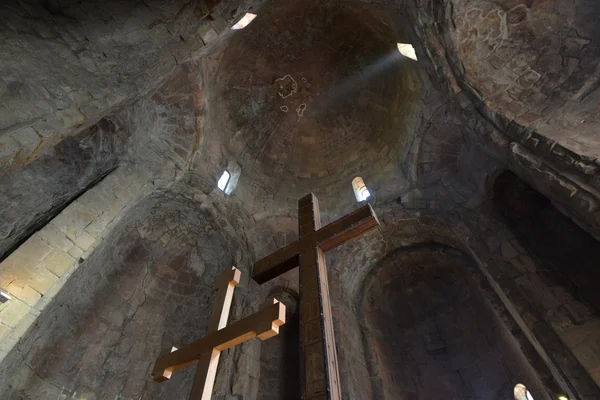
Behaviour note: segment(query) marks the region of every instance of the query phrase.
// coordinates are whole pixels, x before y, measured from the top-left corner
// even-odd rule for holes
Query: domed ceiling
[[[419,79],[411,61],[400,56],[396,46],[398,36],[384,16],[376,16],[362,8],[344,3],[324,3],[295,0],[290,2],[272,2],[262,7],[257,18],[245,29],[234,33],[222,55],[217,69],[209,82],[210,116],[213,129],[217,129],[227,153],[241,164],[245,174],[264,179],[337,177],[341,171],[366,167],[386,157],[394,158],[402,146],[418,106]]]

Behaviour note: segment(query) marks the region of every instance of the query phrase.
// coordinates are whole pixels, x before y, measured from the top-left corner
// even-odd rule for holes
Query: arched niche
[[[261,343],[260,360],[260,374],[257,399],[266,400],[301,400],[300,340],[299,296],[295,291],[287,289],[273,291],[269,298],[277,299],[286,305],[286,324],[280,327],[280,334]]]
[[[212,211],[211,205],[190,201],[180,196],[163,194],[148,198],[133,208],[98,249],[76,272],[0,366],[0,398],[39,399],[62,398],[119,398],[188,399],[195,368],[191,367],[174,373],[171,381],[159,384],[151,380],[151,368],[159,354],[199,339],[204,333],[212,310],[217,276],[240,260],[242,245],[227,220]],[[237,302],[244,296],[242,287],[237,289],[232,312],[234,318]],[[227,357],[221,357],[221,368],[227,370]],[[220,379],[229,379],[223,374],[219,374],[216,389]]]
[[[365,281],[363,301],[360,305],[365,353],[371,379],[373,399],[457,398],[507,399],[511,397],[516,383],[525,381],[537,400],[551,398],[536,372],[513,338],[490,304],[472,267],[472,261],[455,249],[431,244],[398,249],[390,253],[375,266]]]

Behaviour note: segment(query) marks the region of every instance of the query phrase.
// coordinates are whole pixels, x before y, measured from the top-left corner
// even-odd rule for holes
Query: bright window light
[[[357,202],[361,202],[367,200],[371,195],[369,191],[366,187],[362,178],[361,177],[357,177],[353,179],[352,184],[354,192]]]
[[[369,191],[365,188],[366,189],[362,191],[362,196],[363,200],[364,200],[368,199],[371,195]]]
[[[248,25],[255,19],[257,15],[252,13],[246,13],[245,16],[240,19],[231,29],[236,30],[240,30],[244,28]]]
[[[397,46],[400,53],[406,57],[407,57],[416,61],[418,61],[418,59],[416,55],[414,47],[410,44],[398,43]]]
[[[230,174],[228,171],[224,171],[218,182],[218,187],[223,191],[225,191],[226,188],[230,178]]]
[[[531,394],[523,384],[516,384],[514,388],[514,399],[517,400],[534,400],[533,396]]]
[[[0,303],[4,303],[11,299],[11,296],[3,292],[0,292]]]

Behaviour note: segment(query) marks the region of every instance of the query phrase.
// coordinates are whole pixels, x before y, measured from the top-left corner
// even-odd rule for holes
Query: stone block
[[[96,238],[84,230],[77,237],[74,241],[76,245],[84,251],[86,251],[92,247],[94,245]]]
[[[44,268],[38,268],[30,275],[28,280],[26,281],[28,285],[43,295],[58,281],[59,277],[53,273]]]
[[[68,252],[69,256],[73,257],[74,259],[79,260],[84,252],[83,250],[76,246],[73,246]]]
[[[85,232],[94,237],[98,238],[102,236],[103,232],[112,219],[109,220],[104,214],[99,216],[91,223],[85,228]]]
[[[53,249],[36,235],[34,235],[0,264],[0,270],[2,270],[2,274],[0,274],[0,287],[5,287],[14,282],[23,287],[31,282],[31,276],[38,270],[38,265]]]
[[[38,312],[44,309],[56,295],[70,277],[70,273],[66,273],[58,279],[46,292],[43,296],[38,302],[34,308]],[[53,276],[55,275],[49,272],[47,273]]]
[[[20,143],[15,140],[14,138],[9,135],[0,135],[0,166],[3,161],[10,162],[13,158],[15,154],[19,151],[21,147]]]
[[[100,184],[104,189],[108,188],[111,193],[118,198],[126,197],[125,193],[130,184],[129,177],[125,176],[120,170],[117,170],[111,174],[104,179]]]
[[[13,282],[7,286],[6,289],[10,294],[32,307],[38,302],[41,297],[41,294],[32,288],[26,285],[22,286],[16,283],[17,282]]]
[[[51,272],[58,277],[60,277],[66,272],[73,267],[77,265],[77,260],[72,257],[66,253],[57,251],[53,256],[49,257],[44,263],[47,270]]]
[[[14,334],[12,330],[0,343],[0,353],[7,353],[17,344],[18,340],[18,339]]]
[[[61,110],[56,111],[56,117],[62,124],[64,128],[68,130],[83,125],[86,119],[76,105],[72,105],[71,107]]]
[[[81,197],[77,199],[75,203],[81,205],[82,209],[88,210],[94,217],[96,217],[105,211],[107,207],[107,203],[105,197],[101,195],[101,192],[91,189],[84,193]]]
[[[36,147],[39,143],[41,138],[34,129],[30,127],[26,127],[18,130],[12,133],[11,136],[18,142],[19,142],[22,147],[31,148]]]
[[[30,311],[22,317],[17,325],[13,331],[12,335],[19,339],[24,335],[29,328],[35,321],[38,315]]]
[[[18,299],[14,298],[7,302],[6,306],[0,312],[0,321],[2,324],[12,328],[16,328],[19,323],[28,312],[30,311],[31,307],[26,304]]]
[[[73,242],[65,236],[66,235],[57,228],[56,225],[50,222],[39,232],[40,237],[51,246],[59,250],[64,251],[69,251],[73,246]]]
[[[37,233],[31,237],[16,250],[13,254],[17,257],[23,260],[26,260],[33,263],[34,265],[43,260],[54,251],[49,244],[44,241],[39,233]]]
[[[88,211],[84,209],[80,205],[75,202],[70,205],[57,216],[52,222],[55,226],[71,240],[75,240],[79,235],[94,219],[92,214]]]
[[[8,335],[12,330],[12,328],[8,327],[8,326],[1,323],[0,324],[0,342],[2,342]]]

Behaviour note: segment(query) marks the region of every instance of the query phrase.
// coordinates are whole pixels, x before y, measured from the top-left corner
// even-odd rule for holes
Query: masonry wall
[[[257,399],[266,400],[300,400],[302,387],[299,377],[301,373],[300,364],[301,357],[300,338],[300,319],[298,303],[298,299],[296,295],[284,290],[278,293],[274,297],[286,304],[286,324],[281,327],[279,335],[261,343],[260,362],[260,374],[258,385]]]
[[[524,383],[536,399],[550,399],[538,380],[527,365],[527,361],[501,334],[503,328],[498,324],[491,310],[487,308],[482,297],[461,261],[431,250],[400,251],[380,264],[367,281],[364,303],[368,349],[375,398],[389,399],[436,398],[470,398],[503,399],[510,398],[516,383]]]
[[[147,183],[144,175],[125,166],[117,169],[70,204],[46,225],[32,236],[0,263],[0,285],[13,299],[0,305],[0,360],[8,353],[84,261],[111,233],[120,218],[146,193],[153,190],[153,186]]]
[[[113,232],[74,273],[62,289],[0,366],[0,397],[27,399],[57,398],[61,396],[94,399],[111,398],[134,399],[143,398],[188,399],[194,368],[188,368],[175,374],[170,382],[159,384],[151,380],[150,370],[158,354],[198,339],[204,331],[212,309],[217,275],[241,260],[241,244],[226,220],[218,216],[205,204],[172,195],[150,197],[132,209]],[[236,381],[230,371],[220,375],[223,383],[215,388],[223,392],[256,393],[260,343],[251,343],[237,349],[236,364],[244,373]],[[248,277],[248,273],[236,293],[231,320],[253,311],[252,296],[245,296],[244,290]],[[222,358],[221,369],[231,371],[232,360],[227,351]],[[250,368],[255,368],[254,378],[245,373]]]

